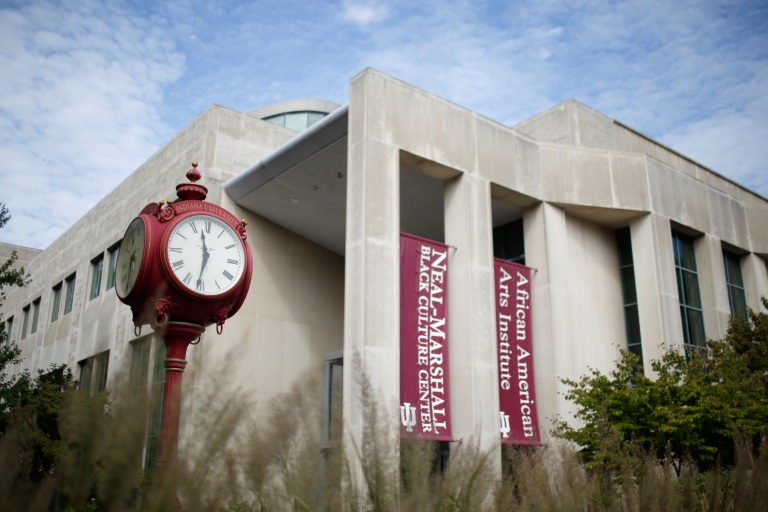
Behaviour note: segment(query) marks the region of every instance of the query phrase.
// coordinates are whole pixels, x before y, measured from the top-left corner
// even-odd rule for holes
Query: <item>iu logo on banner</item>
[[[499,415],[499,428],[502,444],[536,445],[540,444],[539,429],[536,404],[533,358],[533,344],[531,322],[531,269],[527,267],[495,258],[496,310],[500,410]]]
[[[406,438],[452,441],[449,398],[448,359],[447,300],[448,274],[448,245],[405,234],[400,235],[401,260],[400,343],[400,405],[401,437]]]

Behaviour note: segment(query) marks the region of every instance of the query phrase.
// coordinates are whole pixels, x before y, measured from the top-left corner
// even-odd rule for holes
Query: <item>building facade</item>
[[[116,250],[127,225],[147,203],[171,197],[193,159],[199,161],[209,200],[246,219],[255,268],[249,295],[240,312],[227,322],[221,337],[210,328],[187,354],[190,363],[184,377],[184,408],[225,378],[255,399],[254,415],[309,373],[343,383],[343,426],[348,439],[361,447],[368,430],[359,385],[364,374],[383,405],[377,430],[400,432],[400,233],[406,233],[447,244],[450,283],[446,293],[449,334],[451,419],[453,441],[471,440],[485,450],[499,445],[498,359],[494,297],[494,256],[532,267],[530,315],[540,436],[546,441],[553,418],[574,419],[561,378],[577,379],[592,367],[609,372],[623,347],[639,355],[647,370],[667,347],[701,346],[706,338],[722,338],[731,313],[762,308],[759,297],[768,295],[768,200],[620,123],[571,100],[513,127],[504,126],[370,68],[351,79],[348,105],[306,100],[240,113],[213,104],[45,250],[29,254],[25,267],[34,280],[27,288],[11,290],[2,311],[24,356],[23,367],[33,370],[55,363],[68,363],[92,393],[116,384],[122,375],[141,386],[162,387],[162,343],[149,334],[148,326],[136,337],[128,308],[120,303],[113,290]],[[195,417],[182,415],[181,443],[194,437]],[[151,462],[158,433],[149,429],[147,459]]]

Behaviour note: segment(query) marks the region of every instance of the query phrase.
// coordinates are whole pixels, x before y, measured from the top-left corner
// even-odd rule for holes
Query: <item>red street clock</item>
[[[176,186],[178,200],[148,204],[130,224],[120,246],[115,278],[117,294],[120,300],[131,307],[135,330],[139,335],[142,325],[149,324],[161,335],[166,346],[166,384],[164,388],[161,443],[158,464],[175,459],[178,443],[180,400],[182,375],[187,363],[185,359],[188,345],[202,334],[208,325],[215,324],[220,335],[225,321],[237,312],[245,300],[250,285],[252,269],[252,255],[246,242],[245,221],[240,221],[221,207],[204,201],[208,188],[195,182],[201,178],[194,161],[186,176],[190,181]]]
[[[240,221],[221,207],[204,201],[208,188],[194,182],[201,178],[194,161],[193,168],[186,174],[190,182],[177,185],[178,199],[165,205],[164,201],[147,205],[128,227],[120,248],[116,271],[116,291],[120,299],[132,308],[136,328],[148,323],[157,328],[169,321],[184,322],[205,326],[215,324],[219,333],[227,318],[235,314],[245,299],[251,279],[252,261],[250,250],[246,242],[245,221]]]

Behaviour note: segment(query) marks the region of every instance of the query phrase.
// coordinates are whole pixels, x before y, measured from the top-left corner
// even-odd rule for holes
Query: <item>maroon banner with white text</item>
[[[401,267],[400,328],[400,404],[401,438],[452,441],[449,398],[448,332],[447,327],[448,245],[402,233],[400,237]]]
[[[535,445],[540,444],[539,426],[535,400],[535,387],[533,357],[533,345],[531,319],[531,268],[499,259],[494,260],[496,295],[498,364],[500,409],[499,415],[501,440],[502,444]]]

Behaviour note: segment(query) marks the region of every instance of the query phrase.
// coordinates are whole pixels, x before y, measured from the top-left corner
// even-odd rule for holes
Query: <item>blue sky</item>
[[[377,2],[358,0],[295,2],[289,0],[247,2],[182,0],[171,3],[82,0],[66,2],[0,2],[0,186],[0,202],[7,203],[14,218],[0,233],[1,241],[43,249],[212,102],[243,112],[292,97],[314,97],[345,103],[350,78],[368,65],[503,123],[513,125],[571,97],[646,134],[768,197],[768,5],[765,1],[547,1],[494,2],[470,1]]]

